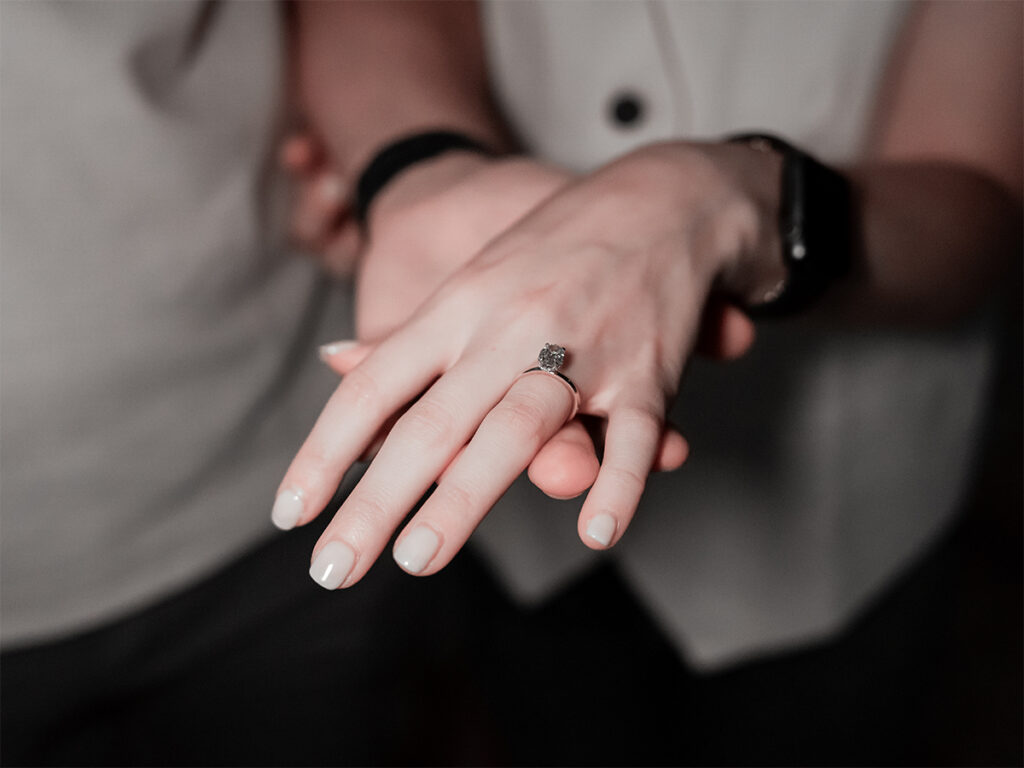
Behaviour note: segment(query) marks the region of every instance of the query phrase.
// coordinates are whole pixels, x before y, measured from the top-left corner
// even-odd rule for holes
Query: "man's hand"
[[[452,152],[407,169],[383,190],[370,210],[368,234],[358,266],[356,327],[359,340],[379,339],[409,319],[435,290],[488,244],[570,180],[569,173],[524,157],[488,158],[471,152]]]
[[[292,180],[292,202],[289,214],[289,229],[292,240],[303,250],[317,259],[330,274],[345,278],[353,273],[362,243],[359,229],[353,217],[350,203],[352,182],[340,171],[330,165],[323,145],[309,133],[300,133],[287,138],[279,150],[279,164]]]

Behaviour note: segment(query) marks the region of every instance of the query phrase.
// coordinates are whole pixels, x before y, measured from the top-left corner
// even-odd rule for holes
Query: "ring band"
[[[557,344],[546,343],[538,356],[538,365],[525,370],[516,377],[516,381],[524,376],[532,374],[543,374],[553,376],[567,387],[572,397],[572,411],[566,419],[566,423],[573,419],[579,410],[581,400],[578,388],[573,381],[559,370],[564,362],[565,356],[565,348]]]

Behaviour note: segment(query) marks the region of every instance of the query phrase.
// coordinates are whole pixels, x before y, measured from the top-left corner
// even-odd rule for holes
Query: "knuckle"
[[[639,436],[658,436],[662,428],[662,418],[647,408],[630,407],[616,414],[616,417],[631,434]]]
[[[478,290],[473,280],[462,272],[458,274],[452,276],[439,285],[423,306],[420,312],[424,317],[433,317],[432,322],[437,323],[445,327],[451,327],[450,307],[459,307],[459,317],[471,317],[480,314],[483,291]]]
[[[288,474],[295,477],[302,487],[309,491],[314,489],[318,491],[326,484],[323,479],[326,475],[334,469],[337,459],[335,445],[320,442],[306,444],[300,451]]]
[[[631,468],[620,466],[607,466],[602,469],[606,474],[609,481],[613,483],[625,492],[629,498],[639,498],[643,491],[646,485],[646,477],[643,477]]]
[[[348,521],[350,527],[357,530],[371,528],[375,528],[379,523],[390,519],[392,505],[386,495],[378,490],[371,490],[367,489],[351,496],[344,505],[345,517]]]
[[[311,433],[300,448],[288,472],[289,477],[294,476],[306,489],[319,488],[326,484],[326,478],[336,473],[344,451],[344,446],[336,437],[335,420],[325,413],[320,416]]]
[[[556,286],[550,283],[533,285],[508,302],[507,315],[507,324],[513,328],[557,328],[566,321],[562,316],[562,298],[556,295]]]
[[[539,445],[545,435],[549,409],[545,405],[536,395],[521,393],[509,395],[491,414],[491,419],[497,427],[529,441],[531,445]]]
[[[451,302],[465,309],[475,310],[484,305],[485,297],[490,295],[489,288],[479,268],[471,263],[444,282],[436,293],[445,303]]]
[[[453,515],[462,520],[472,517],[474,512],[480,505],[479,495],[470,488],[463,484],[446,483],[439,486],[438,491],[441,496],[440,500],[447,514]]]
[[[375,378],[362,367],[357,367],[345,376],[338,388],[338,398],[341,405],[347,410],[375,412],[378,407],[379,395],[379,386]]]
[[[426,447],[436,447],[450,439],[455,425],[455,416],[447,406],[436,400],[427,399],[420,402],[401,418],[398,427],[401,439],[415,442]]]

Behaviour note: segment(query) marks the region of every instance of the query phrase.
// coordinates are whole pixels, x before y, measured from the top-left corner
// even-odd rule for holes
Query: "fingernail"
[[[609,546],[615,533],[617,525],[615,520],[610,514],[599,514],[591,519],[587,526],[586,531],[587,536],[605,547]]]
[[[318,349],[318,354],[321,360],[325,361],[330,357],[358,346],[359,342],[356,340],[341,340],[322,345]]]
[[[322,201],[327,204],[332,205],[337,204],[343,201],[346,192],[344,182],[337,176],[331,175],[323,178],[320,182],[318,188],[318,193]]]
[[[416,527],[406,534],[394,549],[393,556],[396,562],[405,570],[413,574],[418,574],[427,566],[437,553],[440,543],[438,536],[433,530],[426,526],[421,525]]]
[[[309,571],[311,578],[324,588],[330,590],[337,589],[344,581],[351,570],[355,560],[355,556],[353,550],[343,542],[335,540],[324,545],[313,561]]]
[[[271,517],[273,524],[282,530],[289,530],[295,527],[302,515],[303,509],[303,503],[301,493],[287,488],[277,496],[272,509]]]

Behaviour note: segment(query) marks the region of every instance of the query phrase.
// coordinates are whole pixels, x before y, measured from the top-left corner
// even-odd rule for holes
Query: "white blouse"
[[[693,362],[670,417],[690,440],[692,456],[680,471],[652,477],[634,522],[611,556],[689,661],[704,669],[822,637],[839,628],[931,541],[956,510],[970,471],[993,351],[980,323],[949,331],[819,329],[799,319],[761,324],[755,349],[738,363]],[[583,171],[648,142],[680,137],[710,139],[745,129],[776,132],[832,163],[857,159],[882,73],[908,5],[890,2],[490,2],[485,15],[493,77],[504,108],[525,143],[543,158]],[[521,478],[474,536],[518,599],[536,601],[581,573],[597,557],[577,539],[575,520],[582,501],[550,501]]]

